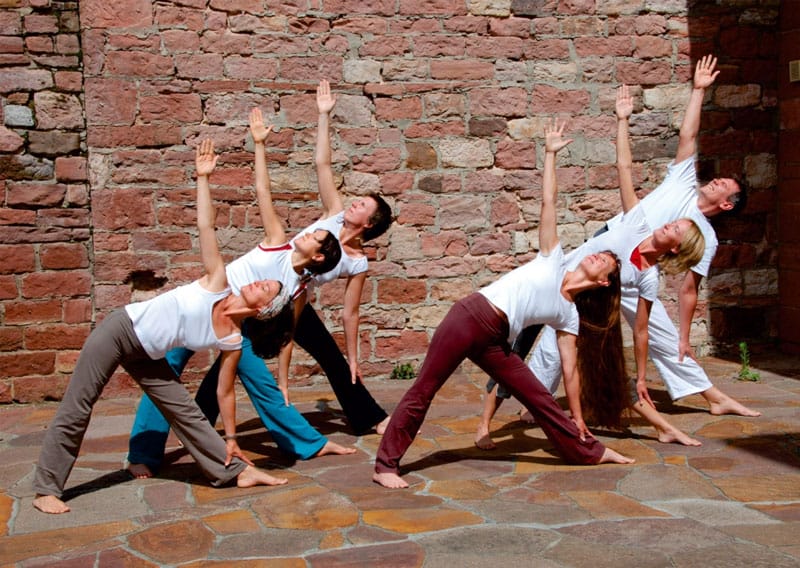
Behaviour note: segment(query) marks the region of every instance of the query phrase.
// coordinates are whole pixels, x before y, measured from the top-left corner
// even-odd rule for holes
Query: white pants
[[[679,336],[676,327],[667,314],[663,304],[657,298],[653,303],[648,324],[649,338],[649,355],[668,390],[670,397],[674,400],[705,391],[713,386],[702,367],[691,357],[685,356],[682,363],[678,361]],[[529,362],[529,367],[544,386],[554,393],[558,387],[561,377],[561,366],[555,330],[546,326],[543,330]],[[633,327],[638,303],[638,294],[623,289],[621,304],[623,315],[631,327]]]

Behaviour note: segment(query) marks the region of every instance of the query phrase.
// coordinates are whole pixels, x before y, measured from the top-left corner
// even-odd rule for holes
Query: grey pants
[[[147,355],[135,334],[131,320],[123,308],[110,314],[90,335],[84,345],[58,411],[45,437],[36,469],[33,486],[37,494],[61,497],[68,477],[76,460],[89,422],[92,409],[111,376],[120,364],[132,376],[153,401],[172,426],[176,434],[214,486],[220,486],[229,482],[245,469],[246,464],[235,458],[225,467],[226,449],[225,443],[197,406],[165,360],[153,360]]]

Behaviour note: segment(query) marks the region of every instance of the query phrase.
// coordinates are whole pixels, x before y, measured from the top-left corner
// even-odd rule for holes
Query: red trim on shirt
[[[642,270],[642,261],[640,252],[637,246],[632,252],[630,258],[631,263],[635,265],[639,270]]]
[[[291,250],[291,246],[288,242],[281,245],[275,246],[266,247],[259,243],[258,248],[265,252],[273,252],[287,250]]]

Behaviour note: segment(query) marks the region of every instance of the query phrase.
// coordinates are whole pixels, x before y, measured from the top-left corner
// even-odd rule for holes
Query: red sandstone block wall
[[[193,148],[199,137],[212,136],[223,156],[212,180],[222,247],[232,259],[258,243],[261,227],[252,192],[251,154],[245,142],[248,109],[259,105],[276,127],[267,144],[276,203],[291,227],[300,228],[316,218],[314,85],[322,77],[330,80],[339,99],[333,119],[333,154],[338,183],[349,198],[377,189],[393,204],[398,223],[368,248],[372,274],[364,291],[360,343],[362,367],[367,377],[386,376],[398,362],[422,360],[430,334],[453,302],[535,255],[542,159],[541,126],[555,114],[567,117],[575,142],[559,160],[561,238],[567,247],[578,245],[619,209],[614,166],[614,91],[620,81],[636,85],[639,109],[633,124],[637,184],[646,192],[659,182],[674,151],[694,60],[709,52],[719,53],[721,74],[706,103],[700,142],[702,172],[709,177],[734,174],[754,189],[746,216],[717,225],[722,242],[711,278],[705,283],[691,337],[700,352],[722,351],[736,340],[777,336],[776,193],[778,5],[755,1],[687,4],[683,2],[511,0],[292,0],[278,3],[255,0],[105,1],[7,0],[0,3],[0,156],[2,203],[0,210],[0,402],[59,398],[85,336],[104,313],[199,275],[193,203]],[[342,282],[322,287],[315,301],[340,340]],[[301,384],[316,367],[300,355],[294,373]],[[120,373],[108,393],[128,392],[131,383]],[[674,297],[675,284],[666,282],[663,298]],[[207,365],[208,354],[201,354],[194,369]]]

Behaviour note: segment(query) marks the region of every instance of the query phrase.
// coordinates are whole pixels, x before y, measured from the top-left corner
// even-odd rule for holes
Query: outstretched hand
[[[544,129],[545,133],[545,146],[546,152],[556,153],[574,141],[571,139],[563,139],[563,133],[566,122],[563,122],[559,125],[558,121],[555,117],[551,125],[546,125]]]
[[[720,71],[715,69],[717,62],[717,58],[711,55],[706,55],[697,62],[694,77],[694,88],[701,89],[707,88],[713,84]]]
[[[259,108],[255,108],[251,110],[249,117],[250,131],[255,143],[263,143],[273,128],[273,125],[265,125],[264,123],[262,114]]]
[[[655,409],[655,405],[652,400],[649,394],[646,384],[642,381],[636,381],[636,386],[638,401],[643,404],[647,404],[651,407]]]
[[[321,114],[327,114],[331,112],[336,103],[336,96],[331,94],[330,85],[328,81],[324,79],[321,79],[316,91],[316,96],[318,111]]]
[[[224,464],[225,466],[229,465],[234,457],[238,458],[248,465],[253,466],[254,464],[250,459],[245,456],[239,447],[235,439],[226,440],[226,458]]]
[[[196,166],[197,176],[207,176],[212,173],[216,165],[219,156],[214,153],[214,144],[212,140],[208,138],[206,138],[201,141],[196,150]]]
[[[619,119],[623,120],[629,118],[633,111],[633,98],[631,94],[628,85],[623,84],[617,89],[616,108],[616,114]]]

